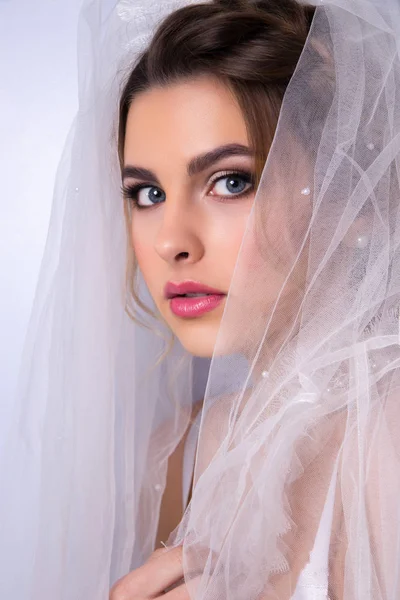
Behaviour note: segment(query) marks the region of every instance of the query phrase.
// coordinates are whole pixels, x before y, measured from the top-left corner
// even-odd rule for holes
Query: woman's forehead
[[[184,163],[188,162],[192,157],[224,144],[237,143],[248,144],[248,139],[246,125],[240,109],[230,90],[225,86],[212,79],[199,78],[193,81],[178,83],[160,88],[153,88],[141,94],[133,101],[128,114],[125,141],[125,152],[126,162],[144,160],[153,162],[159,157],[168,158],[181,156]]]

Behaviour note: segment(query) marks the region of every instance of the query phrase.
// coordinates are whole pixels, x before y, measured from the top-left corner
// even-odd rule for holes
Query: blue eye
[[[229,173],[229,174],[218,178],[217,180],[214,180],[214,185],[212,189],[216,190],[216,194],[213,193],[212,195],[217,195],[225,197],[231,195],[241,195],[245,193],[251,189],[252,185],[251,176],[247,174],[243,173]]]
[[[165,193],[161,190],[154,186],[135,185],[133,186],[123,186],[122,191],[125,198],[132,200],[135,206],[139,208],[146,208],[165,201],[166,197]]]
[[[166,197],[164,192],[158,188],[154,187],[143,187],[138,190],[136,194],[137,204],[139,206],[151,206],[159,203],[164,202]]]

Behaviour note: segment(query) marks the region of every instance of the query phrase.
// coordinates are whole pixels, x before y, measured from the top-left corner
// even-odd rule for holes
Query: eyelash
[[[243,192],[226,196],[214,196],[221,202],[233,199],[244,197],[248,195],[253,191],[254,185],[254,177],[250,172],[244,171],[225,171],[212,178],[209,185],[214,185],[220,181],[229,177],[239,177],[247,183],[253,184],[248,189]],[[142,206],[138,204],[138,194],[142,188],[157,188],[157,186],[146,184],[127,185],[129,186],[122,185],[121,190],[124,198],[130,201],[137,210],[144,210],[155,207],[157,203],[152,206]]]

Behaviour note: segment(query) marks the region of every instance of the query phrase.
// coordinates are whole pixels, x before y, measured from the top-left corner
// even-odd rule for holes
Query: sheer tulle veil
[[[329,486],[334,485],[334,505],[328,557],[330,597],[346,600],[397,600],[400,596],[400,392],[399,308],[400,304],[400,6],[397,0],[328,0],[318,3],[307,41],[286,91],[278,123],[240,249],[209,372],[198,438],[193,497],[181,523],[168,544],[183,544],[185,578],[192,597],[201,600],[279,598],[279,587],[295,580],[309,556]],[[147,327],[132,321],[125,310],[129,299],[126,287],[127,237],[117,152],[118,99],[126,76],[163,17],[190,2],[85,0],[79,26],[79,109],[66,142],[58,172],[48,237],[23,356],[13,419],[1,444],[0,545],[0,596],[29,600],[106,599],[112,582],[143,562],[153,550],[168,458],[189,423],[192,394],[193,359],[158,321],[138,308],[138,317]],[[139,273],[137,282],[144,303],[154,306]],[[281,281],[279,294],[270,295],[271,276]]]

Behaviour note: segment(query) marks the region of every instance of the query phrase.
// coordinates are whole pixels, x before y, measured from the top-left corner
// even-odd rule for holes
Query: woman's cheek
[[[149,278],[151,275],[152,269],[154,249],[150,242],[150,236],[143,236],[143,229],[141,233],[138,226],[132,229],[132,250],[140,270],[148,286],[149,286]]]

